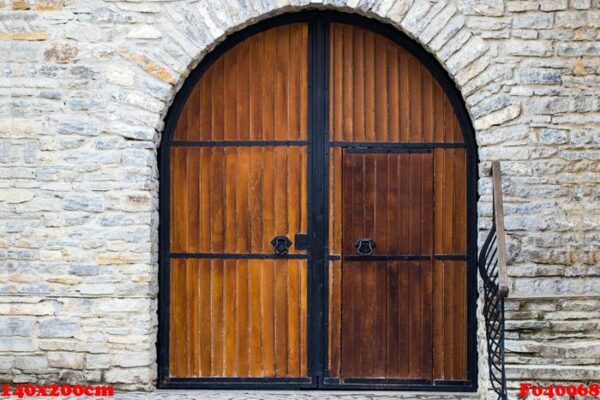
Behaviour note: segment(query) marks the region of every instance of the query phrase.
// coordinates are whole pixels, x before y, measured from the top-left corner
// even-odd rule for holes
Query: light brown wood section
[[[214,62],[203,75],[190,94],[180,116],[173,139],[179,141],[272,140],[305,140],[307,136],[307,98],[308,86],[307,53],[308,29],[307,24],[291,24],[270,29],[252,36],[235,46]]]
[[[432,261],[375,261],[345,260],[330,263],[329,276],[329,361],[330,375],[345,378],[392,378],[431,379],[433,371]],[[433,158],[431,153],[418,153],[364,154],[333,152],[330,164],[344,167],[341,178],[343,199],[341,246],[343,256],[357,255],[354,245],[357,238],[371,237],[376,241],[375,255],[431,255],[433,236]]]
[[[171,263],[170,361],[169,370],[172,377],[298,377],[307,375],[307,287],[306,262],[302,260],[259,260],[173,259]]]
[[[343,149],[338,147],[330,147],[329,168],[329,252],[333,255],[340,255],[342,248],[342,233],[343,229],[342,216],[343,193],[342,192],[342,174],[343,176],[342,161]]]
[[[463,142],[463,136],[451,104],[440,85],[424,65],[411,54],[390,40],[360,27],[344,24],[331,24],[330,29],[330,138],[335,141],[384,142],[443,142],[458,143]]]
[[[293,240],[295,233],[307,233],[307,152],[304,146],[218,146],[214,147],[174,147],[170,148],[171,168],[171,252],[226,253],[273,253],[271,241],[277,235],[285,235]],[[292,246],[289,253],[306,253]]]
[[[433,284],[434,288],[433,306],[434,312],[434,379],[439,380],[467,380],[467,295],[466,284],[467,278],[465,261],[436,260],[434,264]]]

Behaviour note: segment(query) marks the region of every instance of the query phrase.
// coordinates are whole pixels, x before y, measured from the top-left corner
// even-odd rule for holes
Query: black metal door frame
[[[158,363],[158,387],[176,389],[252,389],[309,389],[313,388],[353,390],[374,390],[473,391],[477,389],[476,299],[477,203],[477,155],[474,131],[461,95],[449,76],[436,60],[417,43],[391,26],[357,15],[326,11],[307,11],[281,15],[251,26],[233,34],[206,56],[186,80],[167,115],[159,156],[160,185],[159,272],[159,324],[157,345]],[[170,253],[169,244],[170,231],[169,198],[169,150],[172,145],[186,145],[173,142],[173,136],[179,116],[191,91],[208,67],[228,50],[250,36],[275,26],[306,21],[309,25],[308,56],[308,122],[309,132],[308,145],[308,241],[307,262],[308,284],[307,347],[308,377],[299,378],[169,378],[169,323],[170,301],[169,260],[178,255]],[[391,151],[461,147],[467,150],[467,226],[468,230],[467,249],[467,335],[467,381],[402,380],[390,379],[345,379],[344,382],[328,376],[328,262],[330,258],[328,244],[329,147],[387,148]],[[330,142],[328,122],[329,98],[329,26],[331,22],[353,24],[387,37],[414,55],[436,78],[451,102],[464,135],[465,144],[435,143],[366,143]],[[251,142],[235,142],[236,145],[249,145]],[[229,142],[214,145],[234,144]]]

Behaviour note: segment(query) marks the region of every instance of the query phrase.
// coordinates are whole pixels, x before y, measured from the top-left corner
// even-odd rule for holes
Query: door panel
[[[291,24],[270,29],[252,36],[231,49],[211,65],[193,89],[182,111],[175,130],[174,141],[269,140],[306,140],[307,136],[308,74],[307,54],[308,28],[307,24]]]
[[[305,233],[307,228],[307,151],[305,146],[218,146],[214,147],[173,147],[171,151],[171,203],[173,210],[171,233],[171,251],[177,253],[184,252],[261,254],[274,252],[271,241],[275,236],[283,235],[293,239],[296,233]],[[292,246],[289,254],[305,254],[305,251]]]
[[[172,339],[170,345],[170,368],[172,376],[183,377],[299,377],[307,375],[306,333],[307,283],[306,260],[174,259],[171,265],[171,315]]]
[[[410,53],[389,39],[361,27],[345,24],[335,23],[330,25],[330,104],[329,123],[331,140],[346,142],[375,142],[428,143],[435,142],[458,143],[463,142],[463,136],[451,104],[440,85],[425,66]]]
[[[332,350],[330,356],[340,358],[330,360],[330,374],[335,373],[342,378],[432,379],[432,270],[431,255],[433,235],[433,153],[390,153],[386,154],[354,153],[347,151],[342,154],[342,196],[345,201],[342,207],[342,267],[332,266],[330,287],[332,303],[330,318],[331,329],[335,332],[330,335]],[[376,246],[372,256],[357,256],[356,240],[365,237],[373,238]]]
[[[294,242],[284,254],[275,255],[272,240],[277,236],[285,236],[294,241],[296,233],[307,233],[308,220],[307,81],[308,75],[307,54],[308,24],[291,24],[270,29],[252,36],[227,51],[209,67],[192,90],[180,115],[169,151],[169,251],[170,305],[169,378],[265,378],[276,379],[308,377],[307,326],[308,283],[306,246],[301,250]],[[310,384],[310,379],[304,379],[300,384]]]

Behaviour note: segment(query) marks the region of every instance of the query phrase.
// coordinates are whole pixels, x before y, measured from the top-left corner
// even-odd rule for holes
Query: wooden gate
[[[319,387],[472,389],[475,380],[472,259],[474,215],[467,205],[476,199],[468,191],[476,157],[458,117],[465,111],[450,100],[446,75],[432,73],[431,60],[400,34],[375,23],[331,13],[320,12],[283,16],[236,35],[202,63],[179,96],[166,124],[167,138],[161,149],[161,169],[169,175],[161,181],[161,214],[160,385],[164,387]]]

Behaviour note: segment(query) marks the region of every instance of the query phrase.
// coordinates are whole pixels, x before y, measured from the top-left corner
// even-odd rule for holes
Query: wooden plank
[[[236,357],[236,376],[249,376],[249,351],[252,343],[257,338],[249,336],[250,325],[249,304],[249,271],[248,260],[237,260],[236,281],[236,296],[235,300],[236,314],[236,347],[235,351]]]
[[[275,223],[275,169],[275,147],[264,147],[263,151],[264,163],[263,187],[262,204],[263,237],[262,239],[261,252],[266,253],[271,253],[273,249],[270,243],[273,238],[276,234]]]
[[[300,178],[300,202],[299,206],[300,210],[300,232],[304,233],[308,233],[308,156],[306,147],[300,150],[300,169],[299,174]]]
[[[454,285],[455,291],[454,316],[455,348],[455,352],[453,378],[460,380],[466,380],[467,370],[467,320],[466,316],[467,304],[467,296],[466,283],[467,279],[466,268],[466,263],[461,260],[452,262],[455,273],[455,280]]]
[[[306,117],[306,114],[301,114],[300,109],[301,96],[300,95],[300,77],[299,70],[303,61],[306,60],[306,55],[305,48],[298,46],[301,40],[302,29],[298,26],[288,25],[289,33],[288,58],[289,62],[287,73],[287,84],[288,88],[287,103],[287,109],[286,113],[288,125],[288,133],[287,137],[291,139],[300,139],[301,135],[300,130],[300,120]]]
[[[341,326],[342,300],[342,280],[341,261],[330,261],[328,270],[329,274],[329,288],[328,293],[329,297],[328,332],[329,342],[328,349],[329,371],[330,376],[335,377],[340,377],[341,349]]]
[[[455,358],[455,330],[453,318],[456,292],[454,287],[455,281],[455,271],[450,262],[446,262],[447,268],[445,268],[443,292],[444,292],[444,338],[444,347],[443,349],[445,357],[444,364],[444,376],[450,379],[453,375]]]
[[[376,141],[390,141],[389,129],[389,109],[397,105],[390,103],[389,94],[389,84],[387,80],[387,76],[388,62],[386,49],[388,40],[380,36],[376,36],[374,46],[374,63],[375,75],[374,73],[375,87],[375,137]]]
[[[236,276],[239,264],[243,260],[234,260],[228,259],[223,261],[224,266],[223,269],[224,278],[223,285],[223,331],[219,333],[224,337],[224,376],[238,376],[236,361],[236,347],[237,337],[240,333],[237,328],[237,322],[239,311],[236,302],[237,289],[236,286]]]
[[[352,50],[352,64],[348,71],[344,71],[345,76],[352,80],[353,89],[351,93],[348,97],[352,105],[350,109],[346,109],[343,111],[349,115],[353,122],[349,125],[353,128],[347,132],[343,132],[344,140],[359,141],[363,141],[367,140],[366,133],[365,117],[366,105],[365,101],[367,94],[366,76],[369,72],[365,58],[366,51],[365,42],[367,33],[363,30],[358,30],[351,26],[346,26],[346,28],[351,34],[346,35],[344,46]]]
[[[300,229],[300,205],[302,201],[300,194],[300,188],[301,174],[306,173],[300,169],[300,160],[301,150],[297,147],[291,147],[288,149],[287,164],[287,183],[286,181],[287,191],[286,199],[287,207],[287,233],[291,241],[294,242],[294,235],[301,232]],[[290,253],[303,253],[306,251],[298,251],[295,246],[292,245],[290,249]]]
[[[353,30],[349,25],[343,25],[343,54],[342,58],[343,66],[343,73],[340,79],[343,90],[342,98],[343,104],[342,111],[343,109],[342,118],[343,122],[342,127],[342,138],[346,140],[354,136],[354,130],[353,126],[354,120],[354,114],[353,103],[354,98],[353,85],[355,80],[354,77],[354,70],[356,62],[353,62],[354,53],[352,43]]]
[[[286,376],[288,373],[288,327],[287,314],[288,310],[287,306],[288,298],[287,294],[288,290],[288,260],[275,260],[274,296],[275,300],[274,309],[274,330],[275,352],[275,376]]]
[[[200,245],[200,193],[199,189],[200,177],[200,153],[199,149],[189,149],[188,152],[187,164],[188,176],[186,182],[188,197],[188,213],[186,217],[188,226],[188,242],[187,251],[194,252],[198,252]]]
[[[201,99],[198,118],[199,118],[199,140],[210,140],[212,136],[212,78],[213,74],[211,68],[209,68],[202,77],[199,82],[201,89],[200,93]]]
[[[385,376],[394,377],[400,376],[399,361],[399,354],[402,350],[399,341],[399,325],[398,320],[400,301],[400,290],[398,273],[399,271],[398,262],[393,261],[388,263],[387,262],[386,275],[387,282],[385,287],[386,289],[386,322],[384,332],[386,336],[386,342],[385,353],[382,358],[377,358],[380,360],[385,360]]]
[[[198,344],[201,350],[201,356],[200,365],[201,367],[200,376],[212,376],[211,359],[212,350],[211,321],[211,304],[212,300],[211,281],[211,261],[206,259],[201,259],[199,262],[199,279],[200,287],[199,292],[200,332]]]
[[[376,130],[376,104],[376,99],[380,94],[376,93],[375,80],[376,71],[375,48],[375,34],[368,32],[365,37],[364,51],[365,55],[365,101],[362,109],[365,115],[365,139],[370,142],[377,141]],[[355,107],[354,115],[358,115],[361,113],[361,109]],[[360,75],[355,77],[360,80]]]
[[[388,350],[390,351],[387,341],[387,331],[389,327],[387,319],[387,310],[389,306],[388,289],[388,262],[377,262],[373,264],[373,290],[372,294],[374,303],[373,316],[373,338],[371,346],[373,357],[371,372],[373,376],[388,376],[388,369],[385,361]]]
[[[275,291],[274,281],[275,271],[275,260],[266,260],[262,262],[261,273],[261,320],[262,324],[261,329],[262,357],[262,372],[263,376],[275,376],[275,337],[274,335],[275,323],[274,319],[275,315],[274,307]]]
[[[343,87],[342,83],[343,75],[343,45],[342,26],[339,24],[330,24],[330,42],[332,58],[330,72],[330,135],[332,139],[338,141],[343,139],[342,133],[343,121]]]
[[[273,236],[289,236],[288,213],[288,209],[287,182],[289,178],[287,174],[288,148],[284,147],[276,147],[275,152],[274,169],[276,178],[274,188],[274,229]]]
[[[263,359],[262,354],[263,349],[261,325],[262,323],[261,313],[262,287],[261,277],[262,260],[248,260],[248,268],[249,280],[248,284],[249,300],[249,344],[249,376],[254,377],[262,376],[262,363]]]
[[[186,364],[183,358],[185,354],[186,347],[185,334],[185,320],[180,317],[184,308],[184,304],[185,297],[178,294],[185,289],[185,276],[181,271],[185,272],[185,260],[175,259],[170,261],[170,304],[171,310],[169,320],[170,333],[169,354],[169,371],[171,376],[184,376],[186,373]]]
[[[308,372],[308,355],[307,350],[308,328],[307,322],[308,312],[307,314],[308,306],[308,294],[307,271],[307,261],[300,261],[300,268],[301,271],[300,276],[300,376],[307,376]]]
[[[211,250],[214,252],[224,252],[224,221],[225,195],[224,178],[225,174],[224,172],[225,164],[224,149],[219,147],[213,147],[211,150],[211,197],[210,201],[211,205]]]
[[[421,88],[422,94],[421,103],[423,119],[423,141],[427,143],[433,142],[434,116],[433,82],[434,78],[430,74],[424,71],[421,82]]]
[[[392,142],[400,142],[400,110],[402,106],[400,102],[400,67],[398,63],[399,53],[398,47],[391,44],[386,44],[387,72],[387,77],[389,96],[389,140]]]
[[[445,317],[444,310],[444,289],[445,267],[446,261],[440,260],[434,261],[433,276],[433,287],[436,288],[433,292],[433,365],[433,377],[437,380],[445,380],[444,371],[445,356],[444,341],[444,321]]]
[[[237,227],[235,244],[232,248],[232,252],[246,253],[250,252],[251,233],[250,218],[249,190],[250,168],[250,154],[253,148],[248,147],[237,149],[238,156],[237,169],[234,169],[236,176],[233,182],[236,188],[235,203],[230,203],[226,206],[229,207],[236,203],[236,221],[233,225]]]
[[[329,171],[330,176],[329,181],[329,196],[330,200],[329,211],[329,231],[330,235],[329,242],[330,254],[341,255],[342,235],[342,148],[330,148]]]
[[[410,81],[416,78],[412,74],[410,68],[409,60],[411,56],[402,48],[399,52],[400,84],[400,128],[401,132],[400,137],[400,142],[412,142],[414,139],[411,134],[412,130],[411,118],[412,118],[411,108],[412,98]]]
[[[189,341],[190,349],[187,353],[188,361],[188,374],[192,376],[200,376],[200,351],[199,342],[200,338],[199,313],[199,261],[191,259],[186,259],[186,286],[185,295],[186,306],[183,315],[185,315],[187,322],[187,332],[186,339]]]
[[[301,332],[300,321],[300,266],[298,260],[288,260],[287,265],[288,272],[287,293],[287,358],[287,373],[291,376],[300,376],[300,336]]]
[[[223,267],[223,260],[213,259],[211,262],[211,348],[211,366],[212,376],[222,376],[224,373],[224,347],[223,328],[224,330],[223,321],[224,317],[223,300],[223,294],[224,290],[223,279],[224,274]]]
[[[236,67],[237,71],[235,100],[236,114],[236,119],[235,136],[237,140],[249,140],[250,136],[250,86],[251,72],[250,51],[252,39],[241,42],[237,47],[237,60]]]
[[[298,71],[299,75],[300,97],[299,116],[300,114],[300,134],[299,138],[304,140],[308,139],[308,60],[308,24],[299,24],[298,27],[300,31],[299,37],[290,45],[295,48],[300,52],[299,59],[299,65],[300,67]]]
[[[262,134],[260,139],[265,140],[275,140],[275,126],[276,80],[272,78],[276,75],[273,72],[275,67],[273,64],[276,59],[277,53],[277,31],[273,30],[268,30],[263,33],[264,46],[262,64],[262,68],[265,68],[262,85],[263,89],[262,100],[263,100],[262,117]]]
[[[199,237],[198,250],[201,252],[209,252],[211,248],[211,181],[212,177],[211,168],[211,149],[206,147],[199,149],[199,156],[200,160],[199,165],[199,170],[200,174],[199,179],[200,183],[199,184]]]
[[[188,219],[187,217],[189,209],[188,202],[188,170],[187,165],[188,149],[184,148],[171,148],[171,183],[172,187],[171,192],[172,208],[171,239],[170,248],[174,251],[185,251],[188,247]]]
[[[225,161],[224,176],[224,196],[222,206],[224,217],[224,251],[227,252],[235,253],[237,245],[240,240],[240,236],[245,233],[244,226],[245,221],[241,220],[239,217],[240,210],[244,209],[248,206],[241,199],[237,198],[236,194],[240,189],[241,185],[238,183],[238,179],[243,179],[243,177],[238,175],[238,170],[241,159],[241,154],[246,150],[228,146],[223,148]]]
[[[274,138],[278,140],[283,140],[287,139],[289,134],[288,127],[288,113],[289,91],[288,83],[289,71],[289,48],[290,42],[288,25],[283,25],[277,29],[276,41],[275,76],[275,104],[274,123],[275,127]]]
[[[420,319],[421,321],[421,340],[420,344],[421,354],[421,377],[428,379],[432,379],[433,375],[433,322],[432,318],[433,306],[433,280],[432,261],[425,261],[420,263],[422,273],[421,302],[422,306]]]
[[[224,109],[217,111],[222,113],[223,123],[223,134],[222,138],[225,140],[234,140],[238,139],[237,130],[237,102],[238,104],[237,91],[238,81],[237,70],[238,60],[237,58],[239,47],[238,45],[223,55],[223,68],[224,100]]]
[[[263,243],[264,239],[263,234],[264,229],[263,212],[263,198],[264,194],[263,190],[264,158],[264,150],[262,146],[258,146],[250,148],[250,156],[249,165],[250,171],[248,196],[250,236],[250,253],[261,253],[263,249]]]
[[[225,87],[224,76],[224,58],[221,57],[215,61],[212,67],[213,68],[212,85],[211,91],[212,95],[211,102],[211,140],[224,140],[224,116],[223,111],[225,104],[224,92]]]
[[[250,140],[258,140],[262,138],[263,108],[264,107],[263,100],[264,74],[266,73],[263,68],[264,48],[264,33],[258,33],[251,41],[250,60],[249,62],[251,73],[249,96],[250,99],[249,104],[249,136]]]
[[[408,318],[411,306],[411,289],[416,283],[411,280],[410,273],[413,267],[410,262],[406,261],[398,262],[399,269],[398,274],[399,283],[398,284],[400,296],[399,302],[397,322],[399,331],[399,349],[397,353],[399,360],[399,377],[404,377],[406,378],[411,376],[410,350],[411,346],[411,327]]]

